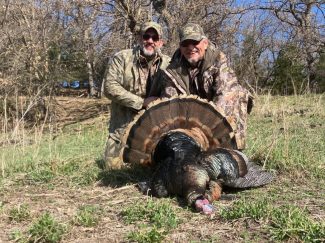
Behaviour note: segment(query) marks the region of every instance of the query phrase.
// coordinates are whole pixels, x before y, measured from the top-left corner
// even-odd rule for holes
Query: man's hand
[[[143,108],[147,108],[147,107],[149,104],[150,103],[154,101],[160,97],[152,96],[150,97],[149,97],[145,99],[144,100],[143,104]]]

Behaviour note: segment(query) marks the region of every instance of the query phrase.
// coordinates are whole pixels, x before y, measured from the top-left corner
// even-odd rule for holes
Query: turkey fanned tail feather
[[[221,179],[223,185],[234,188],[246,188],[257,187],[265,185],[271,182],[275,175],[271,173],[264,170],[259,166],[249,160],[246,155],[241,152],[236,150],[222,149],[216,149],[215,151],[208,153],[203,153],[202,158],[200,163],[205,167],[209,174],[210,179],[214,180]]]

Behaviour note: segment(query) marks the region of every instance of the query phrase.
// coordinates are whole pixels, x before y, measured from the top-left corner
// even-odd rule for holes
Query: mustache
[[[198,52],[199,51],[198,48],[194,47],[193,49],[189,50],[189,52]]]
[[[146,49],[146,47],[150,47],[149,46],[153,48],[154,50],[154,52],[156,52],[160,53],[161,51],[160,47],[156,47],[158,46],[147,44],[149,45],[144,45],[142,46],[142,50]]]
[[[154,46],[153,49],[154,50],[147,50],[145,46],[142,46],[142,50],[144,54],[144,55],[148,56],[152,56],[158,54],[159,56],[161,55],[161,51],[160,48]]]

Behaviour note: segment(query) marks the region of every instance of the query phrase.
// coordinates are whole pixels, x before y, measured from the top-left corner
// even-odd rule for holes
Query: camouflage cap
[[[192,23],[188,23],[179,30],[179,34],[180,42],[190,39],[191,40],[199,41],[205,38],[207,38],[205,35],[203,30],[201,26],[197,24]]]
[[[147,30],[151,28],[155,29],[160,37],[162,37],[163,33],[162,28],[158,23],[150,21],[151,22],[145,22],[141,27],[141,34],[144,34]]]

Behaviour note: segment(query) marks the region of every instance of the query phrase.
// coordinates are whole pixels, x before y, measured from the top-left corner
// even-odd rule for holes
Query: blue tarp
[[[78,89],[81,88],[80,85],[81,87],[80,82],[81,81],[75,80],[70,83],[70,87],[74,89]]]
[[[70,86],[69,82],[65,80],[61,82],[61,87],[65,88],[69,88]]]

